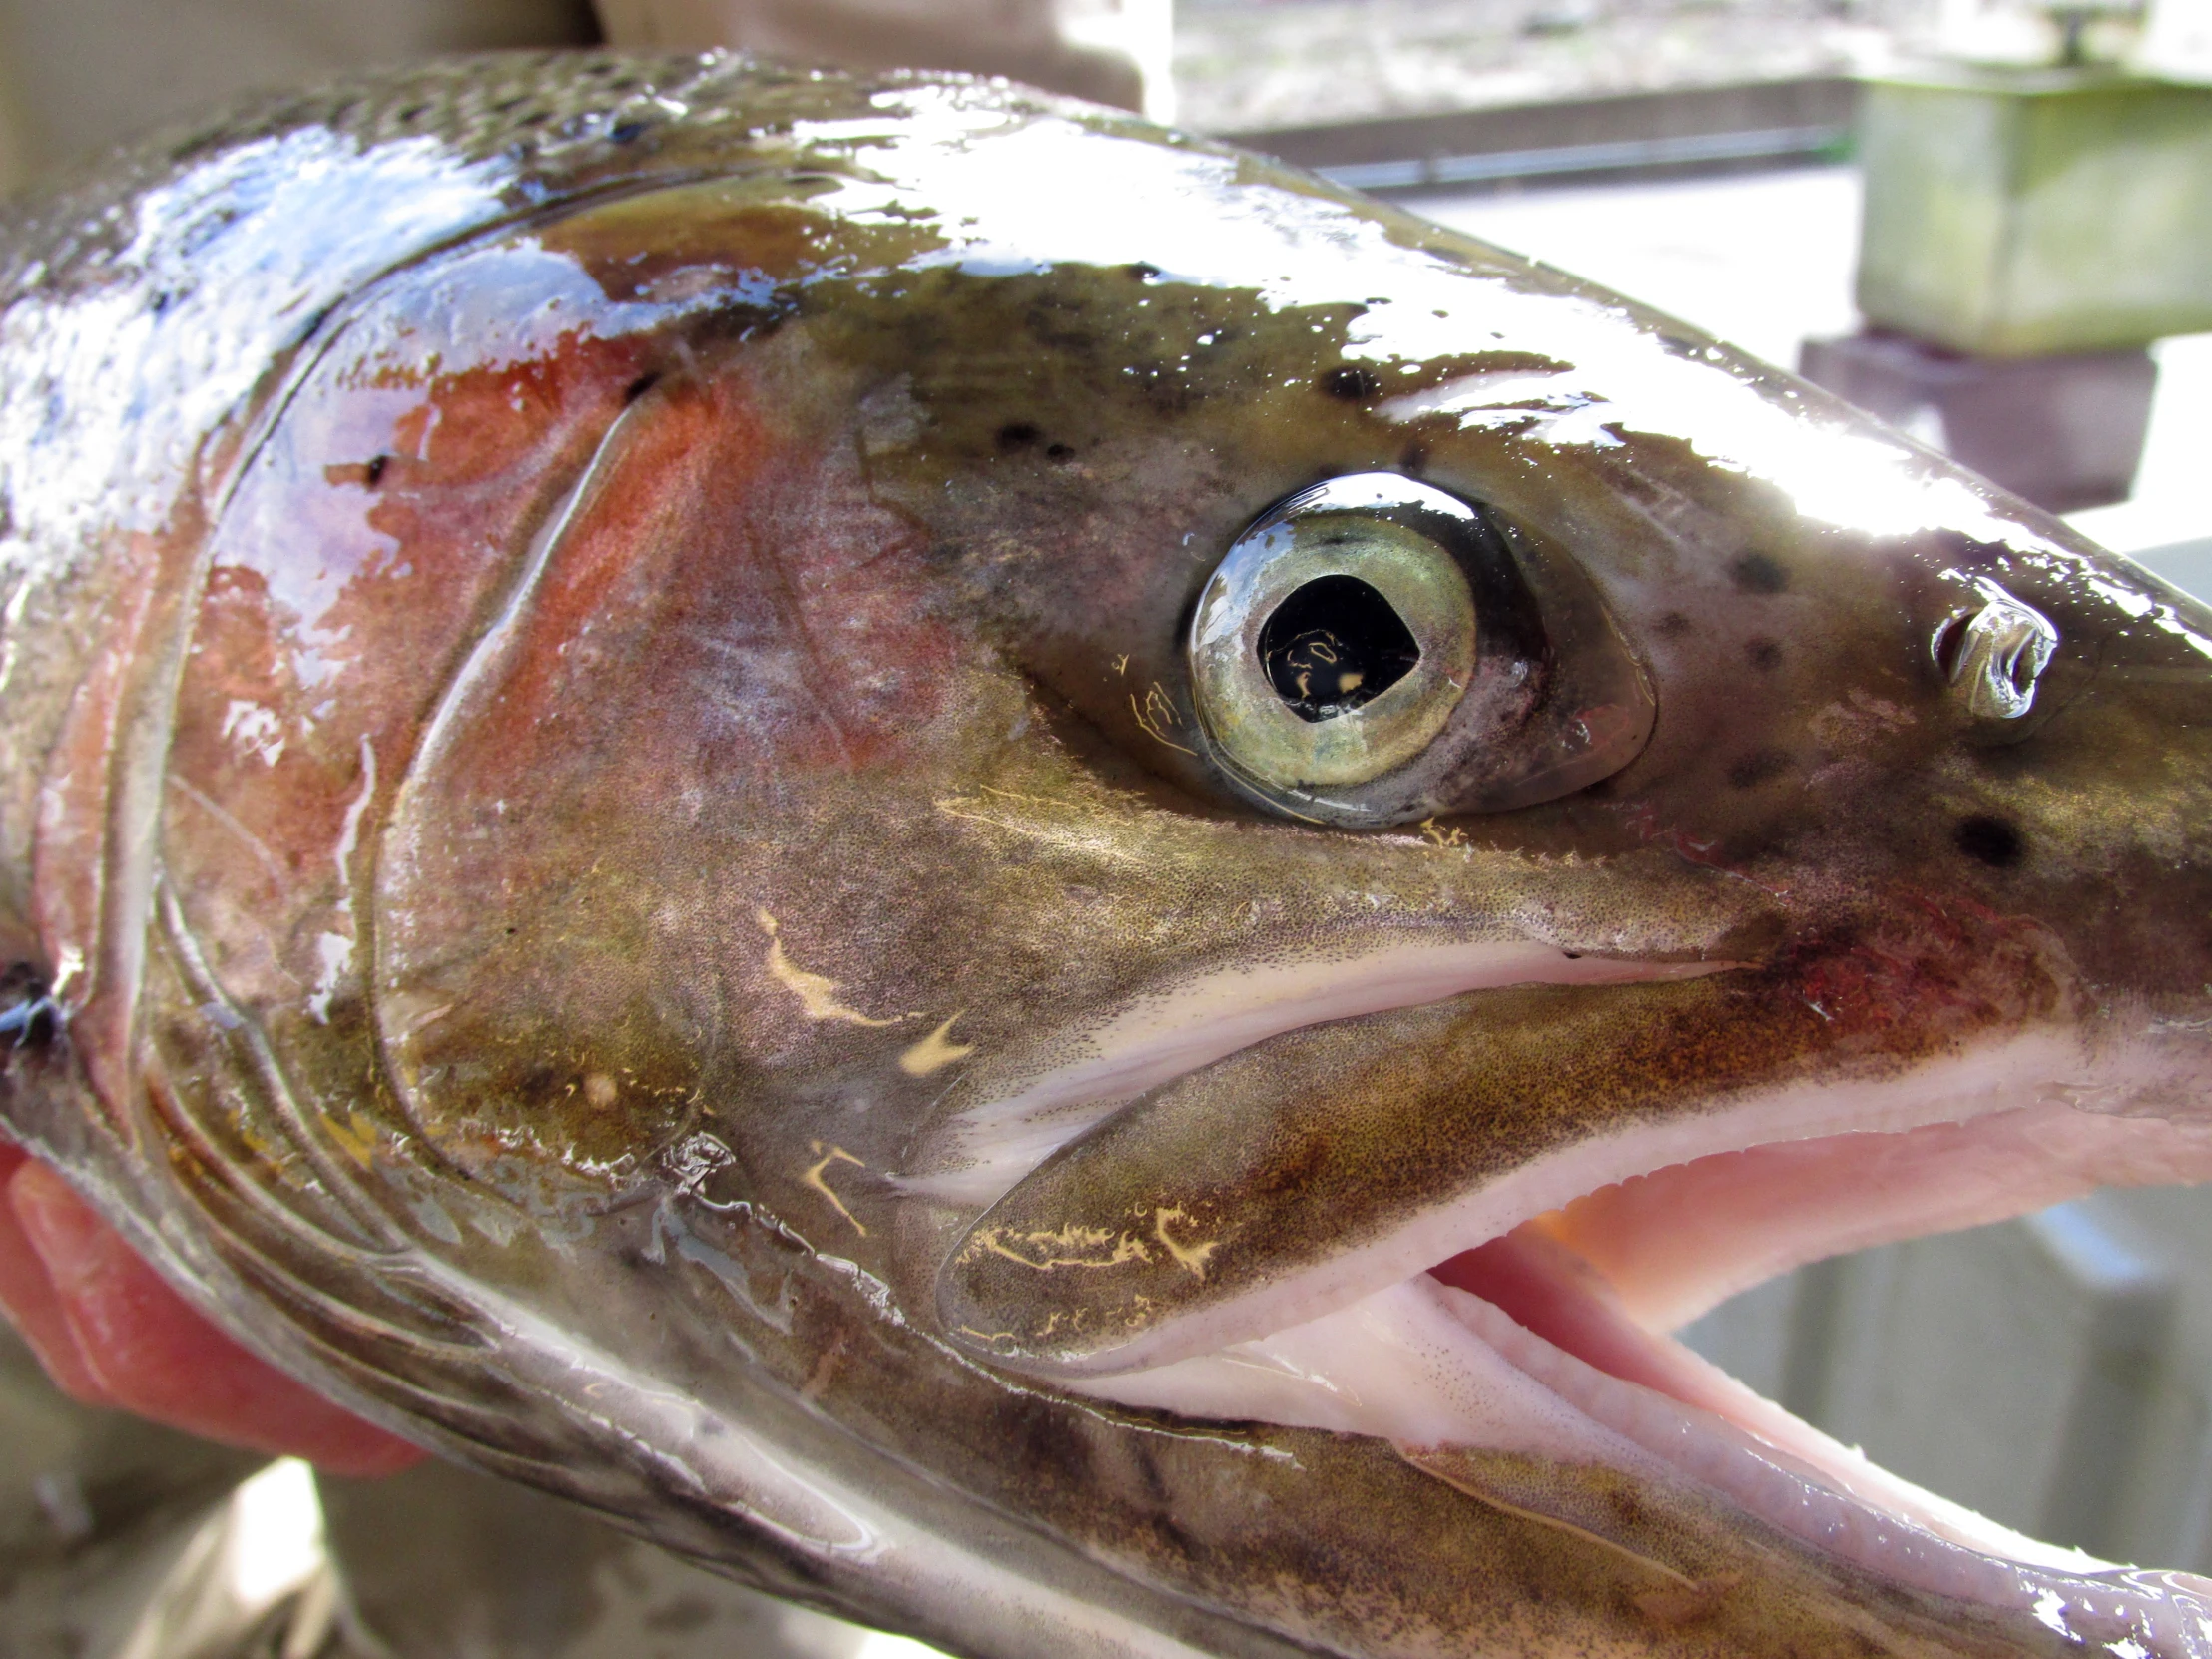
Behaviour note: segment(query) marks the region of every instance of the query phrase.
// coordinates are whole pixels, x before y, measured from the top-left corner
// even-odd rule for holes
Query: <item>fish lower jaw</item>
[[[1191,1418],[1272,1422],[1385,1439],[1410,1462],[1476,1495],[1589,1536],[1571,1505],[1551,1516],[1507,1487],[1485,1490],[1488,1463],[1555,1470],[1560,1487],[1624,1477],[1642,1490],[1674,1493],[1807,1546],[1842,1567],[1885,1584],[2031,1618],[2065,1637],[2109,1646],[2126,1659],[2212,1656],[2212,1579],[2137,1571],[2025,1536],[1897,1477],[1766,1399],[1651,1325],[1572,1247],[1572,1205],[1302,1324],[1169,1364],[1061,1384],[1093,1396]],[[2060,1108],[2011,1113],[1973,1133],[1999,1146],[2010,1135],[2065,1138]],[[1655,1171],[1692,1196],[1712,1170]],[[1966,1134],[1971,1126],[1936,1126],[1936,1133]],[[1865,1142],[1906,1141],[1910,1136],[1869,1135]]]
[[[1269,1422],[1383,1438],[1410,1462],[1484,1498],[1483,1461],[1494,1454],[1558,1471],[1570,1492],[1581,1472],[1720,1506],[1882,1583],[2035,1619],[2073,1641],[2137,1643],[2113,1652],[2193,1659],[2212,1654],[2212,1581],[2185,1574],[2139,1572],[2022,1535],[1893,1475],[1759,1396],[1673,1340],[1633,1328],[1592,1333],[1615,1364],[1634,1356],[1650,1381],[1625,1379],[1534,1333],[1492,1303],[1429,1273],[1277,1336],[1154,1370],[1070,1384],[1085,1394],[1189,1417]],[[1572,1505],[1555,1517],[1566,1530],[1589,1535]],[[1505,1504],[1527,1515],[1532,1505],[1508,1484]]]

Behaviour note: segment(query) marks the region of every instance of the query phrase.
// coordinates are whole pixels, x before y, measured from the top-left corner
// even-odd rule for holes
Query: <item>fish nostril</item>
[[[2025,853],[2024,839],[2017,828],[2007,820],[1990,815],[1972,815],[1960,821],[1953,832],[1953,841],[1960,852],[1992,867],[2008,868],[2020,863]]]
[[[1355,711],[1389,689],[1416,666],[1422,654],[1414,637],[1389,601],[1368,583],[1340,573],[1315,579],[1292,592],[1263,625],[1258,642],[1259,657],[1278,698],[1301,719],[1315,724]]]
[[[1937,631],[1930,644],[1935,663],[1970,714],[1984,718],[2014,721],[2032,709],[2037,682],[2059,645],[2057,629],[2047,618],[1994,583],[1979,582],[1985,603],[1977,610],[1952,616]]]

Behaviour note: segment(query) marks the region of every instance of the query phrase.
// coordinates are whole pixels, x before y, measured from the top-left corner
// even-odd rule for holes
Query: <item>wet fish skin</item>
[[[2193,603],[1674,323],[1311,180],[1124,120],[956,81],[790,76],[733,62],[542,59],[433,70],[293,100],[62,196],[11,227],[0,332],[0,482],[7,504],[0,933],[68,1008],[69,1043],[10,1056],[5,1116],[215,1317],[282,1365],[437,1449],[575,1496],[776,1591],[974,1652],[2018,1653],[2065,1645],[2026,1609],[1979,1607],[1855,1569],[1698,1491],[1500,1454],[1455,1486],[1372,1438],[1117,1408],[1058,1385],[1446,1195],[1613,1131],[1695,1120],[1782,1084],[1902,1077],[1999,1035],[2051,1033],[2075,1058],[2051,1083],[2153,1117],[2195,1111],[2203,1062],[2206,615]],[[1509,518],[1531,567],[1588,584],[1654,688],[1651,741],[1602,786],[1548,802],[1356,833],[1260,814],[1206,755],[1181,662],[1182,621],[1223,549],[1258,512],[1320,477],[1412,472]],[[1521,941],[1714,972],[1676,982],[1489,990],[1277,1037],[1159,1089],[1001,1195],[929,1196],[962,1163],[956,1120],[1061,1061],[1134,994],[1230,967],[1420,941]],[[1958,702],[1930,645],[1993,581],[2052,620],[2062,641],[2025,720],[1994,723]],[[963,1247],[989,1230],[1123,1238],[1136,1253],[1072,1281]]]

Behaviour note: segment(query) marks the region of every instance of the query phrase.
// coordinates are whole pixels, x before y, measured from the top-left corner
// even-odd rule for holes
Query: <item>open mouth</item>
[[[2064,1031],[2014,1031],[1883,1079],[1783,1088],[1539,1157],[1446,1205],[1409,1216],[1394,1230],[1086,1359],[1034,1367],[1075,1391],[1189,1418],[1272,1422],[1380,1437],[1415,1465],[1475,1495],[1613,1546],[1603,1508],[1531,1502],[1485,1478],[1485,1459],[1598,1469],[1654,1488],[1687,1491],[1891,1584],[2032,1617],[2067,1640],[2097,1642],[2121,1657],[2212,1653],[2212,1580],[2132,1570],[2016,1533],[1893,1475],[1758,1394],[1666,1334],[1732,1294],[1804,1262],[1883,1242],[2001,1219],[2114,1184],[2176,1183],[2212,1177],[2212,1128],[2079,1106],[2127,1098],[2136,1082],[2110,1052],[2091,1061]],[[1074,1135],[1176,1070],[1197,1068],[1312,1009],[1278,995],[1271,1018],[1245,1007],[1226,1046],[1220,1015],[1237,998],[1218,984],[1211,1005],[1176,1038],[1105,1044],[968,1119],[1010,1129],[1019,1154],[947,1176],[945,1186],[1003,1189],[1051,1150],[1033,1143]],[[1609,983],[1682,974],[1680,964],[1605,962]],[[1085,1085],[1109,1073],[1121,1081],[1109,1094]]]

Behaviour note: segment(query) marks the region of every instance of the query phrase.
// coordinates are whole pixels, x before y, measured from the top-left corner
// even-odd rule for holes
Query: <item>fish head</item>
[[[2036,1652],[2093,1637],[2168,1656],[2204,1651],[2212,1591],[2024,1540],[1868,1468],[1664,1337],[1732,1291],[1834,1250],[2028,1210],[2100,1183],[2203,1175],[2212,614],[1824,395],[1634,303],[1306,176],[1125,119],[957,80],[778,80],[723,68],[716,91],[631,71],[673,107],[657,160],[589,178],[358,283],[260,387],[193,547],[125,1062],[86,1045],[113,1137],[73,1156],[119,1207],[161,1217],[169,1268],[280,1362],[438,1448],[569,1492],[780,1589],[976,1651],[1217,1652]]]

